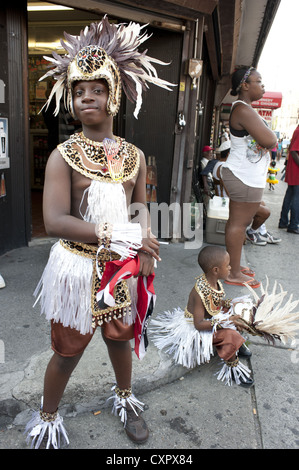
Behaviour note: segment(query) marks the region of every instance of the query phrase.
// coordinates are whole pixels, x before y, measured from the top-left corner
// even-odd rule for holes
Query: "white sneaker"
[[[261,246],[265,246],[267,243],[268,242],[264,239],[262,239],[259,233],[260,232],[249,233],[247,230],[246,232],[246,236],[247,240],[249,240],[252,244]]]
[[[0,273],[0,288],[4,288],[6,285],[4,280],[2,276],[1,275]]]
[[[282,241],[280,240],[282,239],[273,236],[270,232],[267,231],[266,234],[259,234],[261,239],[265,241],[270,244],[276,244]]]

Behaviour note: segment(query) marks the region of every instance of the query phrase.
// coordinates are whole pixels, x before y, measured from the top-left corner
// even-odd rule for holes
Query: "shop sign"
[[[252,105],[254,108],[258,108],[275,109],[280,108],[282,103],[282,94],[279,92],[265,92],[263,96],[260,100],[253,102]]]
[[[270,109],[258,109],[257,111],[260,116],[268,122],[271,122],[272,120],[272,110]]]

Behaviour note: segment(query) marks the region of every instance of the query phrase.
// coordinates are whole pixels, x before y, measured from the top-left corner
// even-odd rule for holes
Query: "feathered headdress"
[[[136,103],[134,115],[137,118],[142,102],[142,91],[148,87],[149,82],[170,91],[169,87],[174,85],[158,77],[156,70],[152,64],[169,65],[164,62],[146,55],[147,51],[138,52],[137,48],[151,36],[140,32],[145,27],[131,21],[128,25],[122,24],[110,24],[106,16],[98,23],[94,23],[82,30],[79,37],[64,33],[66,43],[62,38],[60,41],[67,54],[61,56],[54,52],[52,57],[44,57],[56,66],[48,71],[40,80],[52,76],[56,81],[47,101],[47,107],[55,94],[56,100],[56,106],[54,114],[58,114],[62,96],[68,110],[73,114],[72,101],[72,85],[75,81],[103,79],[107,81],[109,89],[109,97],[107,105],[108,114],[116,115],[119,109],[122,87],[129,100]]]
[[[234,312],[241,316],[245,328],[250,334],[260,336],[274,344],[276,339],[285,344],[289,340],[294,341],[296,332],[299,332],[299,312],[293,312],[299,301],[293,301],[293,295],[290,295],[287,301],[283,304],[287,293],[280,284],[280,292],[277,292],[277,282],[275,281],[272,292],[268,292],[269,284],[267,277],[267,282],[265,290],[261,285],[262,296],[260,298],[248,284],[245,285],[253,295],[255,302],[250,301],[248,297],[246,298],[234,299],[234,302],[239,301],[234,306]]]

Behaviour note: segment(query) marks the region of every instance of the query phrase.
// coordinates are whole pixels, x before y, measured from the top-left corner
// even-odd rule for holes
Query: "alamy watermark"
[[[203,242],[203,203],[184,203],[181,205],[178,203],[173,203],[169,205],[166,203],[149,203],[149,210],[151,231],[153,235],[162,239],[183,240],[185,249],[197,249],[201,247]],[[129,213],[131,216],[131,221],[136,223],[139,222],[142,226],[146,226],[145,222],[148,217],[148,213],[144,206],[139,203],[134,203],[129,206]]]

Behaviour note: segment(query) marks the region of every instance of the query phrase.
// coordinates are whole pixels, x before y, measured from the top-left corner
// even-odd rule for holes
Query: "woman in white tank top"
[[[232,79],[232,87],[231,94],[238,97],[237,101],[233,104],[230,119],[230,130],[231,148],[229,156],[221,169],[223,183],[230,199],[229,217],[226,227],[226,247],[230,257],[231,271],[226,283],[236,285],[242,285],[246,283],[253,288],[259,287],[260,283],[248,275],[248,271],[240,265],[241,255],[246,229],[251,223],[254,217],[260,209],[263,193],[266,183],[266,178],[269,159],[269,150],[275,146],[277,141],[276,136],[268,127],[251,105],[262,97],[265,91],[260,74],[257,70],[251,67],[243,67],[234,72]]]

